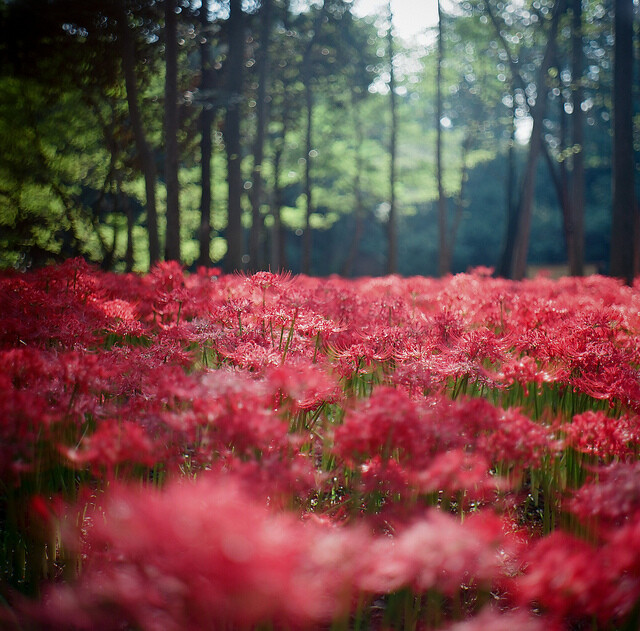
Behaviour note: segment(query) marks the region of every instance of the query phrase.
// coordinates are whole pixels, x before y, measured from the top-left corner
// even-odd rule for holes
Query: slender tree
[[[633,283],[634,273],[634,235],[636,227],[634,189],[633,118],[631,79],[633,75],[633,0],[615,0],[614,29],[615,33],[614,58],[613,115],[613,160],[612,179],[613,197],[610,260],[610,275],[622,278],[629,284]]]
[[[283,204],[283,192],[281,180],[282,163],[291,114],[292,100],[290,96],[292,78],[288,74],[289,61],[283,58],[280,75],[281,93],[279,100],[280,108],[278,119],[279,123],[278,131],[272,141],[273,149],[272,163],[273,167],[273,189],[271,197],[271,213],[273,217],[273,224],[271,235],[270,265],[272,270],[284,269],[287,265],[286,250],[286,232],[282,221],[281,212]],[[281,11],[283,28],[285,38],[292,39],[290,24],[290,0],[284,0]]]
[[[301,270],[304,274],[309,274],[311,270],[312,244],[312,235],[310,219],[313,211],[311,165],[313,142],[313,113],[314,105],[313,82],[314,78],[313,67],[313,58],[314,48],[321,34],[322,24],[326,15],[326,8],[327,0],[323,0],[322,8],[317,12],[313,25],[312,33],[304,52],[302,63],[302,71],[305,95],[306,115],[305,154],[305,167],[304,188],[306,200],[305,219],[305,227],[303,235]]]
[[[153,155],[148,143],[142,122],[138,100],[138,90],[135,69],[135,44],[129,25],[124,5],[118,2],[117,11],[118,41],[125,81],[128,110],[135,141],[136,148],[145,183],[146,204],[149,246],[149,256],[151,265],[160,260],[160,247],[158,229],[158,218],[156,202],[156,179],[157,173]]]
[[[201,160],[201,189],[200,208],[199,249],[198,264],[206,267],[211,265],[210,247],[211,239],[212,173],[211,169],[213,149],[212,138],[212,128],[215,115],[215,110],[213,101],[214,75],[213,63],[211,51],[211,25],[209,19],[209,10],[210,0],[204,0],[200,10],[200,27],[201,31],[200,50],[200,66],[201,70],[200,87],[202,106],[199,123],[201,136],[200,144]]]
[[[584,62],[582,0],[572,0],[572,96],[572,140],[573,144],[571,198],[571,224],[573,235],[572,247],[569,253],[569,270],[571,275],[580,276],[584,273],[584,201],[585,193],[584,142],[584,113],[582,108],[583,96],[583,68]]]
[[[505,275],[518,279],[525,277],[529,244],[538,158],[542,150],[542,128],[547,105],[546,78],[553,59],[560,17],[565,9],[567,0],[556,0],[554,4],[543,55],[538,71],[536,80],[537,96],[535,103],[529,110],[532,121],[532,129],[520,196],[514,219],[513,232],[509,235],[514,239],[505,244]],[[492,9],[489,1],[485,0],[485,6],[507,56],[515,84],[526,94],[527,83],[520,72],[518,61],[512,54],[501,25]]]
[[[165,146],[165,180],[167,201],[166,206],[166,221],[165,260],[171,260],[180,261],[180,218],[178,168],[178,109],[177,78],[177,25],[176,0],[165,0],[165,25],[164,29],[165,37],[165,99],[164,124]]]
[[[438,212],[438,227],[439,239],[438,262],[438,272],[440,276],[449,272],[448,265],[449,258],[447,250],[447,204],[443,186],[442,145],[442,125],[443,109],[442,86],[442,71],[444,52],[444,32],[442,8],[440,0],[437,2],[438,24],[438,42],[436,66],[436,118],[435,122],[436,128],[436,175],[438,194],[437,204]]]
[[[263,238],[263,222],[261,212],[261,208],[263,200],[263,180],[262,173],[264,153],[265,135],[267,120],[267,90],[269,59],[269,45],[271,26],[271,10],[272,0],[262,0],[262,5],[260,13],[260,40],[257,58],[258,70],[258,88],[256,100],[256,132],[254,141],[253,154],[252,193],[251,197],[252,207],[252,222],[249,243],[249,253],[252,269],[259,269],[263,266],[261,242]]]
[[[341,270],[341,275],[347,277],[351,275],[353,266],[356,259],[364,228],[364,208],[362,184],[362,174],[364,170],[363,144],[364,135],[361,112],[360,113],[362,97],[355,89],[354,82],[351,87],[351,105],[353,125],[355,137],[354,157],[355,167],[353,183],[354,199],[355,205],[353,210],[355,226],[352,240]]]
[[[228,220],[226,232],[227,252],[225,259],[225,271],[231,271],[242,269],[243,245],[242,210],[241,199],[243,190],[241,168],[241,136],[240,127],[244,57],[244,17],[241,0],[230,0],[230,10],[228,22],[228,40],[227,79],[228,101],[226,111],[224,135],[227,158],[228,198]]]
[[[389,212],[387,224],[387,241],[388,245],[387,264],[387,273],[391,274],[396,273],[398,268],[397,237],[397,212],[396,203],[397,139],[398,125],[397,100],[394,61],[395,53],[394,49],[393,18],[391,0],[389,0],[388,7],[389,23],[387,33],[387,42],[389,62],[389,84],[391,124],[390,128],[389,149]]]

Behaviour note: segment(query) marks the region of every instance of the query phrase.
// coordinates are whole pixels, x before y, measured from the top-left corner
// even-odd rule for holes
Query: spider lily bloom
[[[334,439],[334,450],[349,461],[352,461],[378,454],[385,460],[391,458],[395,449],[401,452],[401,459],[409,458],[416,450],[423,450],[425,447],[422,435],[418,406],[404,392],[388,387],[378,387],[373,393],[371,397],[347,414],[344,423],[336,429]]]
[[[288,405],[289,411],[294,414],[301,410],[313,410],[326,401],[335,401],[340,399],[342,395],[335,380],[322,368],[308,359],[297,358],[283,365],[270,367],[265,373],[265,382],[279,400],[280,405],[285,398]]]
[[[444,627],[444,631],[541,631],[561,631],[561,626],[557,621],[547,616],[535,615],[522,609],[509,610],[502,612],[496,607],[484,607],[480,613],[466,620],[449,625]]]
[[[96,430],[90,435],[81,439],[75,448],[61,447],[61,451],[72,466],[80,467],[88,465],[93,472],[106,474],[106,478],[110,479],[116,469],[124,466],[142,465],[150,468],[165,451],[156,448],[153,442],[142,427],[137,423],[112,419],[100,421]]]
[[[302,523],[291,516],[272,514],[241,491],[227,476],[207,476],[191,483],[175,483],[162,492],[114,485],[101,500],[101,511],[96,511],[86,535],[85,560],[80,580],[74,584],[50,588],[41,605],[32,606],[24,616],[39,621],[41,628],[110,629],[130,626],[151,631],[193,629],[246,628],[261,624],[272,624],[279,628],[296,628],[326,624],[348,612],[361,557],[368,544],[368,536],[359,529],[330,529]]]
[[[578,415],[575,415],[570,423],[565,423],[558,428],[565,436],[564,441],[566,445],[580,452],[593,455],[605,461],[610,461],[615,458],[625,459],[635,457],[637,450],[637,445],[640,440],[640,425],[638,417],[626,415],[619,418],[614,418],[601,411],[588,411]]]
[[[534,603],[569,626],[573,624],[588,623],[590,618],[595,617],[603,622],[622,621],[640,595],[640,580],[638,576],[640,556],[636,553],[640,540],[636,536],[637,528],[622,532],[618,540],[598,548],[563,532],[557,531],[535,543],[523,557],[525,568],[523,575],[515,578],[513,583],[514,595],[521,604]]]
[[[416,473],[413,477],[413,481],[418,487],[422,493],[432,493],[442,491],[453,496],[462,492],[462,499],[465,503],[487,499],[494,497],[497,491],[506,490],[508,486],[505,480],[489,475],[490,463],[480,454],[467,452],[461,449],[456,449],[437,454],[427,468]]]
[[[512,546],[504,532],[504,523],[492,514],[482,512],[471,517],[462,524],[454,517],[435,510],[430,510],[391,538],[379,537],[372,542],[364,558],[365,562],[359,581],[360,588],[369,593],[389,593],[407,587],[419,594],[434,589],[446,595],[454,595],[464,585],[471,584],[489,586],[495,581],[501,580],[504,574],[504,552]]]
[[[640,514],[640,462],[625,463],[619,462],[611,465],[594,468],[592,474],[593,479],[579,488],[568,502],[568,509],[586,523],[596,520],[602,528],[609,528],[613,526],[622,526],[630,519],[635,520]]]

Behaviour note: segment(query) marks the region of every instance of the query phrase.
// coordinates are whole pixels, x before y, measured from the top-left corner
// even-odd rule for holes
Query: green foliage
[[[128,110],[119,52],[117,5],[112,3],[17,0],[2,6],[1,25],[7,41],[0,48],[0,266],[12,266],[79,254],[114,269],[146,270],[149,258],[146,231],[145,190]],[[385,24],[353,16],[348,2],[328,0],[318,39],[308,52],[319,8],[274,0],[267,90],[268,122],[262,173],[264,193],[260,208],[268,250],[276,187],[282,192],[281,214],[294,272],[305,221],[304,177],[306,160],[310,160],[314,209],[311,218],[318,250],[313,271],[321,275],[338,271],[351,246],[357,222],[354,213],[360,202],[366,227],[358,247],[363,273],[376,273],[386,253],[385,207],[389,199],[389,108]],[[541,26],[553,3],[548,2],[490,3],[526,85],[526,92],[514,81],[507,57],[483,1],[459,2],[445,18],[443,84],[444,187],[451,226],[460,207],[462,216],[452,258],[455,270],[496,263],[505,233],[507,158],[513,120],[525,121],[534,92],[549,94],[544,140],[553,159],[569,166],[576,148],[562,145],[561,108],[570,100],[570,14],[561,21],[557,58],[546,87],[534,85],[545,34]],[[179,22],[182,263],[191,268],[198,257],[200,186],[199,116],[204,106],[215,109],[210,258],[220,264],[226,252],[227,194],[223,114],[231,96],[225,92],[226,17],[225,3],[213,3],[213,25],[201,25],[201,3],[183,2]],[[400,220],[400,268],[403,273],[434,273],[437,243],[435,157],[435,44],[407,45],[397,41],[395,61],[399,117],[397,203]],[[586,190],[586,259],[594,262],[607,260],[610,197],[611,45],[609,15],[601,1],[583,1],[585,70],[584,87]],[[126,21],[136,44],[136,69],[143,123],[158,175],[159,236],[164,239],[163,50],[163,10],[152,1],[126,6]],[[245,84],[242,100],[244,227],[250,229],[253,158],[251,148],[256,133],[259,78],[256,61],[261,51],[260,3],[246,4]],[[565,257],[561,217],[547,168],[541,164],[532,231],[531,262],[561,262]],[[313,78],[314,145],[310,156],[305,155],[306,112],[303,75],[307,51]],[[199,47],[205,38],[211,46],[216,88],[206,95],[200,91]],[[127,214],[130,210],[133,261],[127,262]],[[516,177],[523,171],[524,147],[516,159]]]

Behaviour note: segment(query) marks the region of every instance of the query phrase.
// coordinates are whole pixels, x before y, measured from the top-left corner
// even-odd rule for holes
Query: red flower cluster
[[[0,626],[12,620],[23,628],[139,629],[324,628],[332,624],[358,627],[575,629],[632,626],[640,597],[640,428],[640,292],[603,277],[513,282],[493,278],[483,269],[449,278],[317,279],[270,273],[225,276],[215,269],[189,274],[174,263],[162,263],[145,276],[107,274],[74,259],[58,266],[26,273],[0,273],[0,541],[0,570],[7,579],[12,612],[0,609]],[[24,602],[14,590],[44,596]]]

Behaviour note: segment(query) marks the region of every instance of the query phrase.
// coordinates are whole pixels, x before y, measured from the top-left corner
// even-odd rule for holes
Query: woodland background
[[[160,259],[175,260],[190,268],[215,265],[225,270],[287,269],[314,275],[440,275],[486,265],[505,277],[522,278],[530,267],[556,265],[575,275],[596,271],[631,279],[638,270],[638,209],[640,49],[637,27],[638,3],[631,0],[467,0],[438,2],[439,23],[416,42],[405,42],[393,31],[391,5],[377,16],[360,17],[349,0],[203,0],[48,0],[3,0],[0,7],[0,266],[24,268],[79,255],[112,271],[144,271]]]

